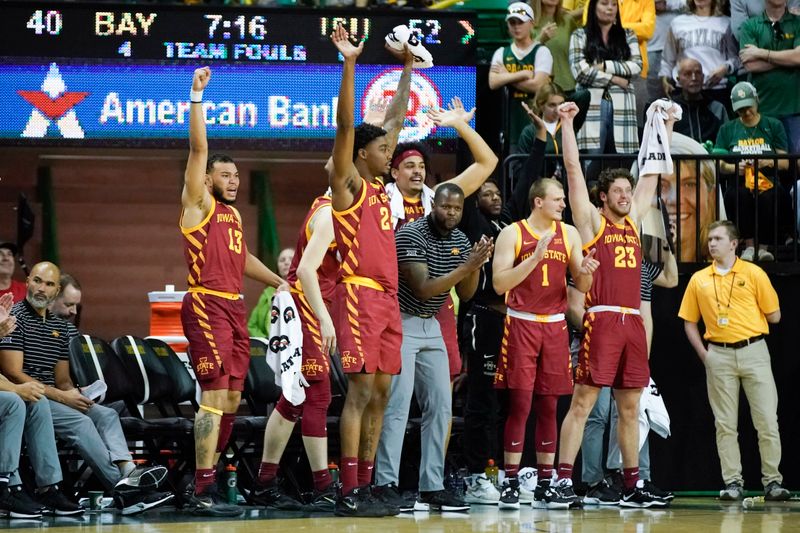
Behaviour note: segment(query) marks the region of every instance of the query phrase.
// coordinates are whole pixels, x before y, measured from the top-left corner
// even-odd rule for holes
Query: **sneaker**
[[[322,491],[314,490],[308,504],[306,504],[305,509],[312,512],[322,512],[331,513],[333,512],[337,496],[337,487],[335,483],[331,483],[328,488]]]
[[[334,507],[334,514],[338,516],[357,517],[378,517],[389,516],[391,511],[382,501],[373,496],[368,486],[363,486],[352,489],[349,493],[338,498]]]
[[[671,502],[675,497],[672,492],[663,490],[658,487],[650,480],[644,480],[644,488],[649,492],[655,496],[665,501]]]
[[[558,499],[563,502],[567,502],[570,509],[580,508],[583,506],[583,502],[575,493],[571,479],[567,478],[563,478],[558,480],[552,488]]]
[[[500,493],[491,481],[487,478],[485,474],[480,474],[473,476],[472,481],[467,489],[466,494],[464,499],[466,503],[473,504],[494,505],[498,504],[500,497]]]
[[[656,497],[645,489],[644,480],[638,480],[634,487],[626,490],[623,494],[622,498],[618,504],[622,507],[646,508],[653,507],[666,507],[669,502]]]
[[[560,495],[552,488],[550,480],[544,480],[538,484],[535,490],[532,505],[534,508],[541,509],[569,509],[571,502]]]
[[[78,504],[67,498],[57,485],[53,485],[38,495],[39,501],[44,508],[45,514],[52,514],[56,516],[67,516],[80,515],[84,513],[84,509]]]
[[[251,495],[252,501],[257,505],[271,509],[291,511],[303,510],[304,507],[302,503],[283,492],[276,479],[266,485],[262,485],[257,482],[254,486]]]
[[[519,509],[520,507],[519,503],[520,499],[519,483],[517,477],[507,479],[503,486],[503,489],[500,496],[499,505],[499,509]]]
[[[785,501],[790,499],[791,493],[786,489],[777,481],[773,481],[768,484],[765,488],[765,494],[764,499],[768,501]]]
[[[730,501],[739,501],[743,499],[743,488],[741,484],[737,482],[733,482],[726,485],[724,489],[720,491],[719,496],[719,500]]]
[[[773,254],[766,249],[759,249],[758,252],[758,260],[761,261],[770,262],[775,260],[775,258]]]
[[[4,486],[0,488],[0,516],[7,516],[13,519],[38,518],[42,517],[42,508],[40,504],[32,499],[23,489],[21,485],[17,485],[12,487]]]
[[[184,505],[191,512],[196,515],[202,516],[221,517],[236,517],[240,516],[244,513],[244,509],[236,505],[232,505],[227,503],[220,493],[215,482],[204,492],[199,494],[193,490]]]
[[[749,245],[742,253],[740,258],[743,260],[752,262],[754,259],[755,255],[755,251],[754,247],[750,246]]]
[[[136,489],[132,490],[122,491],[114,490],[114,503],[116,508],[120,509],[123,515],[128,515],[137,514],[172,501],[175,496],[172,492],[162,492],[146,491]]]
[[[445,490],[428,492],[420,492],[418,497],[413,507],[413,511],[420,511],[425,512],[429,511],[440,512],[444,512],[465,511],[469,510],[469,505],[464,502],[461,498]]]
[[[397,508],[402,512],[413,511],[415,508],[415,504],[404,497],[395,483],[393,482],[386,485],[372,487],[372,494],[379,499],[385,504]]]
[[[115,486],[115,490],[139,489],[142,490],[158,488],[166,477],[167,469],[163,466],[158,465],[147,467],[136,467],[128,474],[118,481]]]
[[[605,506],[618,505],[620,504],[620,493],[610,487],[610,486],[605,479],[598,483],[589,487],[583,499],[584,504],[591,505],[601,505]]]

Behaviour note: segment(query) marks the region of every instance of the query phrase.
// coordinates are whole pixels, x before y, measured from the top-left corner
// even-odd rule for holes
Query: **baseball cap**
[[[10,250],[13,255],[17,255],[18,249],[16,245],[16,244],[9,242],[0,242],[0,248],[5,248],[9,250]]]
[[[751,107],[757,105],[758,101],[757,89],[750,82],[738,82],[733,88],[731,92],[731,97],[732,107],[734,111],[747,107]]]
[[[514,17],[522,22],[526,22],[534,20],[534,12],[530,5],[524,2],[513,2],[508,7],[508,11],[505,20],[507,21]]]

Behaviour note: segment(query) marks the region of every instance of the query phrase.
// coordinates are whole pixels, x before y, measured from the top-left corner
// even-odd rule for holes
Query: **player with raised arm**
[[[634,179],[626,169],[607,169],[600,173],[598,187],[602,207],[599,211],[591,202],[581,166],[573,124],[578,106],[568,101],[559,107],[562,129],[562,143],[569,188],[569,201],[574,223],[582,239],[585,251],[593,250],[599,265],[593,276],[592,286],[586,298],[585,329],[575,376],[576,381],[570,409],[562,425],[556,492],[559,498],[574,504],[580,503],[572,487],[572,467],[581,443],[584,426],[602,386],[613,386],[619,417],[618,439],[623,458],[624,493],[620,505],[632,507],[664,506],[668,504],[646,491],[638,475],[638,405],[642,389],[649,383],[649,369],[645,331],[639,311],[640,296],[641,245],[638,228],[643,215],[649,207],[656,190],[658,174],[646,174],[641,176],[634,192]],[[671,137],[674,116],[671,109],[666,124],[667,134]]]
[[[235,162],[226,155],[209,155],[202,96],[211,76],[210,68],[205,67],[195,70],[192,84],[190,114],[190,151],[185,174],[180,224],[184,245],[184,255],[189,268],[188,291],[183,300],[181,318],[184,331],[189,342],[191,361],[202,392],[194,427],[195,439],[196,469],[193,494],[188,498],[188,505],[196,515],[238,517],[243,511],[239,507],[226,504],[215,483],[216,467],[220,454],[226,447],[232,431],[250,361],[249,336],[246,326],[246,311],[241,295],[243,275],[280,289],[286,287],[282,279],[248,251],[244,238],[241,216],[233,205],[238,193],[239,177]]]
[[[565,316],[567,305],[567,270],[581,290],[588,291],[592,282],[592,275],[598,265],[593,252],[582,256],[580,235],[575,227],[561,221],[566,206],[564,189],[560,182],[551,178],[540,178],[530,189],[529,197],[532,210],[528,217],[505,227],[499,234],[493,262],[493,287],[498,294],[506,294],[507,313],[499,362],[496,375],[496,386],[509,389],[509,405],[504,434],[504,461],[506,478],[499,504],[501,508],[519,508],[520,486],[517,475],[523,450],[526,425],[532,403],[536,414],[536,448],[539,482],[532,496],[534,505],[542,508],[567,509],[570,502],[559,497],[550,487],[558,432],[556,414],[558,396],[573,393],[572,368],[569,349],[569,336]]]

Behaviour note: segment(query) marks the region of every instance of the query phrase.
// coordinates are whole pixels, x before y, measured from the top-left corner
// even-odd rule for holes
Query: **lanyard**
[[[734,284],[735,280],[736,272],[733,272],[733,275],[730,288],[728,304],[727,303],[726,309],[730,309],[730,305],[732,300],[732,291]],[[719,298],[717,292],[716,284],[716,280],[717,274],[714,275],[713,283],[716,303],[719,312],[720,307],[720,303]],[[722,290],[722,287],[724,276],[719,276],[721,280],[721,284],[720,291]]]

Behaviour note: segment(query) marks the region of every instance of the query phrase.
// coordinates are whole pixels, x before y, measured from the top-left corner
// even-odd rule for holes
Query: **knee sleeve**
[[[535,443],[535,448],[537,453],[556,453],[557,431],[557,424],[556,413],[558,396],[552,395],[535,395],[533,398],[533,407],[536,414]]]
[[[310,386],[306,390],[306,399],[303,405],[303,417],[301,423],[301,432],[303,436],[325,438],[327,435],[327,413],[331,399],[330,382],[326,380],[316,382],[312,382]]]
[[[531,408],[531,403],[532,391],[516,389],[509,389],[508,406],[508,415],[505,426],[504,433],[504,451],[511,453],[522,453],[523,449],[526,424]]]
[[[285,419],[293,423],[297,421],[303,411],[303,404],[297,406],[293,405],[282,395],[281,395],[275,409]]]

